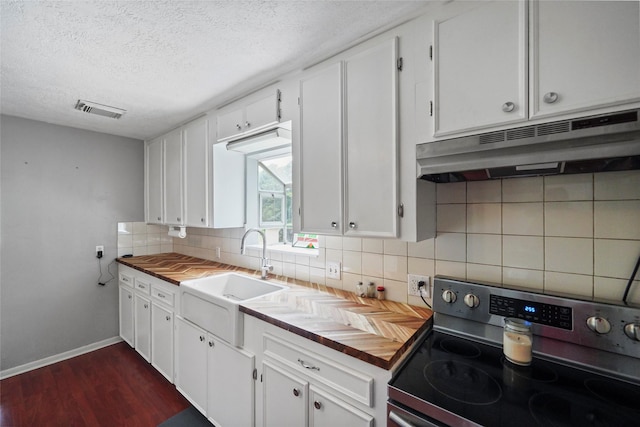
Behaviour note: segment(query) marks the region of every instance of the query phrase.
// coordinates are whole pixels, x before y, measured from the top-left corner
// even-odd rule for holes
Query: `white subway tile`
[[[621,304],[628,281],[628,280],[594,276],[594,299],[599,300],[606,300],[615,302]],[[640,304],[640,280],[635,280],[632,284],[626,301],[635,304]]]
[[[432,277],[432,279],[435,274],[435,260],[431,259],[414,258],[410,257],[408,259],[408,274],[413,274],[424,275]]]
[[[464,262],[466,261],[466,234],[462,233],[444,233],[437,236],[435,244],[436,248],[436,260],[442,260]]]
[[[299,255],[295,255],[295,263],[299,265],[310,265],[310,258],[309,256]]]
[[[545,240],[545,269],[549,271],[569,273],[593,275],[593,239],[576,238],[548,237]]]
[[[637,258],[640,253],[640,241],[636,240],[616,240],[594,239],[594,264],[594,274],[597,276],[603,276],[615,278],[628,279],[633,271]]]
[[[428,239],[418,242],[408,242],[408,256],[410,257],[435,259],[435,238]]]
[[[123,235],[118,235],[117,240],[117,244],[118,248],[124,247],[131,248],[133,247],[133,235],[127,235],[121,234]]]
[[[545,201],[568,201],[593,200],[593,174],[573,174],[571,175],[556,175],[544,177],[545,193]]]
[[[545,273],[544,286],[544,294],[566,295],[570,295],[589,300],[593,298],[593,276],[587,275],[572,274],[546,271]]]
[[[118,224],[118,234],[141,234],[146,233],[146,224],[138,222],[126,222]],[[139,227],[143,228],[141,232],[136,232]]]
[[[342,289],[346,291],[355,293],[358,282],[364,282],[362,275],[348,273],[344,273],[342,283]],[[327,283],[329,280],[327,278]]]
[[[343,259],[343,271],[354,274],[362,274],[362,253],[353,251],[343,251],[342,255]]]
[[[150,254],[146,246],[142,246],[144,247],[134,247],[133,250],[133,256],[141,256],[148,255]]]
[[[596,238],[615,239],[631,239],[640,240],[640,200],[630,200],[628,201],[596,201],[594,204],[594,229]]]
[[[544,213],[545,235],[550,236],[573,237],[593,237],[593,204],[590,200],[585,202],[548,202],[544,204]]]
[[[133,248],[138,247],[147,246],[147,234],[142,234],[144,235],[133,235],[132,238]]]
[[[504,234],[519,235],[542,236],[544,231],[544,226],[543,203],[506,203],[502,205],[502,229]]]
[[[341,279],[332,279],[327,277],[325,280],[325,284],[326,286],[338,289],[343,289],[343,280]],[[352,289],[350,288],[345,288],[345,290],[352,291]],[[355,285],[354,284],[353,289],[355,289]]]
[[[382,254],[384,251],[384,240],[380,239],[376,239],[362,238],[362,251],[365,252]]]
[[[467,233],[485,233],[500,234],[502,231],[502,205],[498,203],[484,203],[480,204],[467,204]]]
[[[310,277],[310,267],[307,265],[296,265],[295,268],[295,278],[298,280],[309,281]]]
[[[288,263],[284,263],[283,261],[283,275],[290,278],[296,278],[296,265],[294,264]]]
[[[503,267],[502,275],[503,285],[504,288],[515,289],[523,289],[541,292],[543,291],[543,282],[544,278],[543,271],[539,270],[522,269],[516,268]]]
[[[313,283],[324,285],[325,283],[325,270],[321,268],[310,267],[309,271],[310,277],[309,281]]]
[[[398,281],[387,279],[383,280],[383,285],[385,288],[385,299],[402,303],[407,303],[407,297],[408,295],[406,282],[402,281]]]
[[[435,275],[442,275],[457,278],[462,280],[466,279],[466,264],[463,262],[454,262],[450,261],[436,260],[435,263]]]
[[[436,228],[438,232],[466,232],[466,204],[442,204],[437,206]]]
[[[361,238],[349,237],[343,237],[342,242],[343,246],[342,248],[343,250],[354,251],[362,251],[362,240]]]
[[[500,203],[502,200],[502,195],[501,180],[488,180],[484,181],[475,181],[467,182],[467,203]]]
[[[532,177],[530,178],[506,179],[502,181],[502,198],[503,202],[539,202],[543,201],[544,194],[543,177]]]
[[[326,248],[329,249],[338,249],[342,250],[343,246],[342,236],[325,236],[325,240]]]
[[[364,275],[378,277],[384,277],[384,259],[383,255],[379,254],[368,253],[364,252],[366,253],[362,253],[362,274]]]
[[[466,274],[469,281],[478,281],[491,283],[496,284],[502,284],[502,267],[494,265],[485,265],[479,264],[467,263],[467,270]]]
[[[524,269],[542,270],[544,267],[544,246],[542,237],[528,236],[511,236],[503,235],[503,266]],[[505,284],[507,279],[503,278]]]
[[[636,200],[640,199],[640,170],[635,170],[631,171],[599,173],[594,174],[594,196],[595,200]]]
[[[121,247],[119,246],[117,250],[117,257],[121,257],[125,255],[133,254],[133,247]]]
[[[383,255],[384,269],[384,278],[389,279],[403,281],[407,280],[407,270],[408,264],[407,257],[403,256],[387,255]]]
[[[329,262],[342,262],[342,250],[326,249],[325,253],[326,261]]]
[[[407,242],[395,239],[388,240],[384,240],[384,255],[390,255],[407,256]]]
[[[314,267],[319,268],[325,269],[324,268],[326,264],[326,249],[322,247],[321,246],[318,250],[318,255],[315,257],[310,257],[310,267]]]
[[[436,200],[437,204],[452,203],[466,203],[466,182],[459,182],[461,183],[456,183],[436,184]]]
[[[500,235],[482,234],[467,234],[467,262],[469,263],[493,265],[500,266],[502,263],[502,238]]]

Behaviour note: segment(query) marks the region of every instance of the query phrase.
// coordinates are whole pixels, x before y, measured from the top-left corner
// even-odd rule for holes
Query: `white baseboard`
[[[119,342],[124,341],[118,336],[80,347],[63,353],[62,353],[32,362],[12,368],[0,371],[0,380],[23,373],[46,366],[65,360],[84,354],[100,349]]]

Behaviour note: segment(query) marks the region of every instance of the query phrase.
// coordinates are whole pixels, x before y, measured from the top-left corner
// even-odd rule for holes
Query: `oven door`
[[[426,417],[425,415],[417,413],[408,408],[401,406],[392,402],[388,402],[388,407],[387,412],[388,416],[387,427],[447,427],[446,425],[432,419]]]

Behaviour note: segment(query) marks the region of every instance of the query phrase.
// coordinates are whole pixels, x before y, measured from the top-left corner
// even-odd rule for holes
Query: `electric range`
[[[406,359],[389,383],[388,426],[519,426],[640,426],[640,308],[618,304],[595,302],[507,289],[483,283],[472,283],[445,277],[436,277],[434,283],[434,328]],[[503,323],[505,317],[522,318],[532,323],[533,341],[533,360],[530,366],[515,365],[505,359],[502,350]]]

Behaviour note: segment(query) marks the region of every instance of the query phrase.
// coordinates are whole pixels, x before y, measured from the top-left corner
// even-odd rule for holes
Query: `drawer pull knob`
[[[167,321],[170,321],[171,319],[171,317],[167,315],[166,318]]]
[[[296,397],[300,396],[300,390],[296,388],[294,388],[293,391],[293,395]]]
[[[208,341],[209,347],[214,347],[214,343],[213,341],[209,341],[209,343]]]
[[[317,401],[314,401],[314,405],[315,409],[320,410],[322,406],[321,402]]]
[[[310,365],[305,362],[301,359],[297,358],[299,359],[297,360],[301,365],[303,367],[306,369],[320,371],[320,368],[312,365]]]
[[[205,338],[204,336],[199,336],[200,341],[202,342],[206,339]]]

